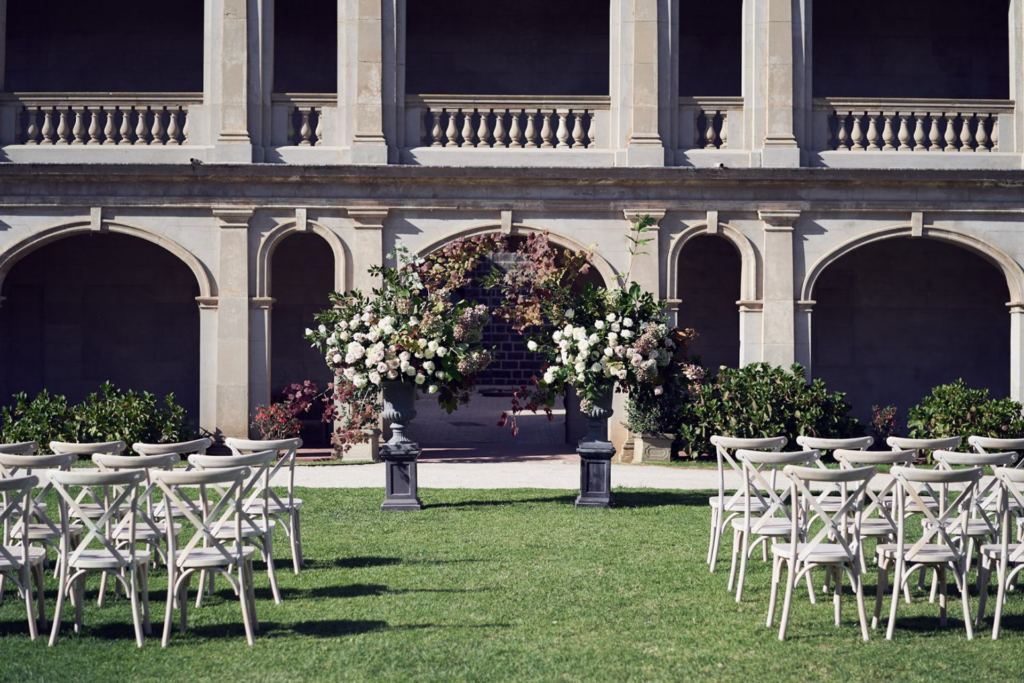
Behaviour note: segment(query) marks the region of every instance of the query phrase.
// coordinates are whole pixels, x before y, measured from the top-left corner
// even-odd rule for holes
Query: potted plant
[[[416,391],[434,395],[449,413],[468,400],[478,375],[491,361],[491,352],[479,345],[490,316],[486,306],[455,298],[454,293],[469,283],[473,272],[486,254],[503,248],[502,236],[483,235],[456,240],[426,258],[415,258],[400,246],[387,257],[397,265],[374,266],[368,271],[382,283],[368,295],[358,291],[331,295],[332,307],[316,315],[318,328],[306,330],[306,337],[322,352],[335,377],[335,396],[347,409],[339,412],[334,442],[343,452],[367,438],[367,431],[376,428],[381,418],[391,422],[392,436],[378,451],[386,465],[386,497],[383,510],[414,510],[423,508],[418,496],[416,461],[421,449],[405,434],[409,422],[415,418]]]

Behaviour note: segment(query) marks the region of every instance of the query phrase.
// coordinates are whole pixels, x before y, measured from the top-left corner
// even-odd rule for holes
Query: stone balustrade
[[[596,112],[609,110],[609,100],[605,97],[532,97],[507,96],[482,98],[471,96],[420,95],[407,97],[406,108],[417,128],[406,132],[412,139],[411,147],[426,146],[437,148],[483,149],[556,149],[579,150],[607,147],[601,139]]]
[[[826,115],[824,149],[840,151],[905,152],[978,152],[986,153],[1005,151],[1000,146],[1000,118],[1013,116],[1014,102],[1004,100],[949,100],[915,99],[900,100],[853,98],[816,98],[813,109]]]
[[[274,124],[275,130],[283,135],[283,145],[302,147],[316,147],[325,145],[325,119],[329,118],[325,113],[325,109],[335,108],[337,104],[337,94],[307,94],[275,93],[272,97]]]
[[[134,145],[155,146],[175,146],[188,145],[190,140],[189,107],[202,103],[201,93],[122,94],[60,93],[14,93],[3,97],[5,106],[13,109],[14,130],[10,138],[14,143],[30,146]]]
[[[742,125],[743,103],[742,97],[680,97],[679,103],[681,135],[680,140],[680,149],[713,149],[724,150],[729,148],[730,130]]]

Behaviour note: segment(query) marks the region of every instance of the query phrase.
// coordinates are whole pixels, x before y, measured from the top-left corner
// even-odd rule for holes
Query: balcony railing
[[[310,94],[276,93],[272,95],[273,119],[273,145],[278,146],[317,147],[328,146],[329,126],[325,125],[329,113],[336,110],[339,98],[335,93],[324,94],[314,93]]]
[[[202,93],[14,93],[2,96],[0,106],[12,112],[13,128],[0,137],[7,144],[34,146],[180,146],[191,143],[190,108],[202,103]]]

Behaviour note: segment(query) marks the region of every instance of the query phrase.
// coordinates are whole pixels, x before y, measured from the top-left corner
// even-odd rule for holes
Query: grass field
[[[951,600],[949,628],[938,629],[938,609],[920,597],[902,609],[894,643],[878,630],[869,644],[861,642],[852,595],[844,603],[844,626],[834,627],[829,599],[810,606],[805,592],[797,591],[788,642],[782,643],[764,626],[771,566],[753,562],[744,602],[738,606],[725,588],[728,564],[711,575],[705,565],[708,514],[706,493],[616,491],[617,510],[576,510],[569,492],[538,490],[422,490],[428,509],[417,513],[380,513],[381,490],[302,490],[307,568],[297,577],[291,571],[283,534],[275,545],[284,605],[273,605],[265,573],[257,566],[257,609],[262,628],[254,648],[245,644],[238,604],[224,581],[202,608],[189,610],[190,631],[174,633],[168,650],[159,648],[165,585],[161,569],[152,578],[154,633],[140,652],[134,645],[126,599],[114,598],[103,609],[87,603],[83,635],[75,635],[67,618],[57,646],[28,640],[23,605],[9,589],[0,611],[0,680],[46,680],[361,680],[474,681],[521,680],[617,681],[626,680],[809,680],[813,679],[1020,680],[1024,666],[1024,594],[1011,594],[1000,641],[991,642],[988,622],[972,643],[965,638],[958,602]],[[55,583],[49,582],[47,610],[53,615]],[[87,594],[95,598],[95,578]]]

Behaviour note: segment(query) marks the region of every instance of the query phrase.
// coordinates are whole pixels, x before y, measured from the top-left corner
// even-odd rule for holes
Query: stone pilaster
[[[249,417],[249,305],[248,226],[253,212],[251,208],[213,208],[219,224],[218,297],[216,314],[216,378],[215,385],[216,407],[216,428],[218,435],[244,438],[248,435]]]
[[[813,307],[816,302],[812,300],[802,300],[796,302],[795,329],[795,361],[803,366],[807,372],[807,378],[810,379],[813,375],[812,338],[812,319]]]
[[[1010,86],[1009,97],[1015,104],[1012,126],[1003,126],[1003,117],[1000,117],[1000,127],[999,152],[1020,152],[1024,146],[1024,0],[1011,0],[1008,14],[1009,34],[1009,61]]]
[[[1008,304],[1011,318],[1010,367],[1010,397],[1017,401],[1024,401],[1024,302],[1012,302]]]
[[[249,300],[249,409],[251,415],[256,406],[269,404],[273,387],[271,385],[272,371],[272,337],[271,330],[274,299],[270,297],[254,297]],[[295,334],[301,334],[301,330],[296,330]]]
[[[350,70],[355,80],[355,89],[352,116],[353,129],[351,149],[351,162],[359,164],[387,164],[388,152],[384,129],[385,89],[384,28],[384,4],[390,4],[388,15],[394,17],[393,0],[357,0],[356,5],[357,12],[353,34],[356,42],[354,70]]]
[[[740,322],[740,352],[739,363],[740,367],[763,361],[763,301],[746,301],[742,300],[737,302]]]
[[[248,18],[251,52],[249,59],[248,122],[248,130],[253,146],[253,161],[257,163],[265,161],[265,148],[271,146],[272,136],[272,96],[274,77],[274,32],[275,0],[259,0]]]
[[[632,226],[637,216],[650,215],[656,222],[639,238],[653,240],[644,247],[638,247],[638,253],[634,256],[630,272],[630,280],[639,284],[645,291],[653,293],[656,297],[661,298],[661,267],[660,224],[666,213],[663,209],[640,209],[624,209],[624,217],[628,221],[626,229],[628,235],[632,235]],[[629,248],[633,245],[628,243]]]
[[[759,217],[764,223],[764,258],[762,356],[764,361],[788,368],[796,360],[795,315],[795,283],[793,263],[794,226],[801,213],[797,211],[759,211]]]
[[[380,285],[380,277],[373,277],[368,274],[367,269],[374,265],[380,265],[384,263],[383,224],[389,213],[389,209],[361,209],[351,208],[346,212],[353,223],[355,234],[353,253],[358,255],[359,259],[354,263],[353,284],[354,288],[368,294],[371,289]]]
[[[611,80],[612,132],[617,150],[616,163],[621,166],[665,166],[666,156],[661,127],[661,99],[670,96],[663,86],[668,85],[667,80],[658,75],[662,70],[672,73],[669,64],[661,64],[662,59],[670,60],[670,50],[661,50],[658,45],[664,42],[669,28],[669,0],[612,0],[611,45]]]
[[[248,128],[249,56],[248,0],[210,0],[207,7],[206,40],[207,58],[204,98],[204,104],[208,108],[213,141],[213,160],[219,162],[251,163],[253,155]]]

